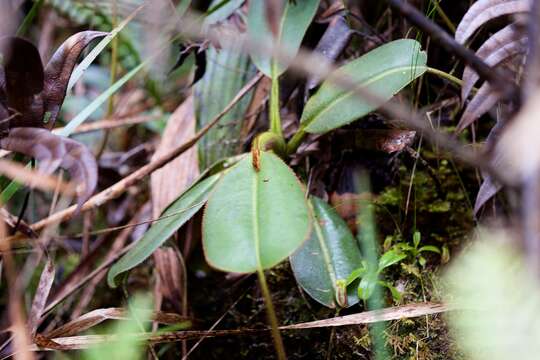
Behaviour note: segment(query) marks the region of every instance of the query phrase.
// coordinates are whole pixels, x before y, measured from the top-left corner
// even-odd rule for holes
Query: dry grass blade
[[[39,321],[42,315],[53,284],[56,271],[56,269],[52,259],[48,259],[42,272],[34,298],[30,314],[28,321],[31,335],[34,335],[36,331],[39,324]]]
[[[526,44],[527,38],[520,35],[515,26],[516,25],[509,25],[492,36],[481,46],[477,52],[477,56],[484,60],[488,65],[493,66],[497,65],[512,56],[511,53],[516,54],[523,53],[526,49]],[[477,81],[479,77],[477,73],[470,67],[466,67],[463,73],[462,101],[465,101],[470,93],[474,85]],[[502,60],[497,60],[499,58]]]
[[[476,30],[489,21],[498,17],[511,14],[527,12],[530,9],[529,0],[480,0],[472,5],[462,19],[458,26],[455,34],[455,38],[459,43],[464,44],[473,34]]]
[[[18,163],[7,160],[0,160],[0,174],[4,175],[9,178],[17,181],[27,186],[45,191],[50,191],[54,192],[58,187],[59,191],[66,195],[73,195],[75,191],[74,187],[70,184],[62,181],[54,177],[46,175],[38,171],[32,170]]]
[[[435,303],[419,303],[371,311],[328,319],[291,325],[279,327],[283,330],[300,330],[313,328],[334,327],[367,324],[385,321],[405,319],[428,315],[432,315],[446,312],[454,310],[451,306]],[[136,339],[140,341],[147,341],[153,343],[159,343],[174,342],[205,337],[228,336],[238,336],[259,333],[269,331],[269,329],[240,329],[235,330],[195,331],[184,331],[158,334],[146,333],[139,333],[131,335]],[[108,342],[118,341],[118,336],[112,335],[87,335],[83,336],[60,337],[49,339],[53,343],[49,343],[56,348],[68,349],[73,350],[82,349]],[[30,349],[35,351],[48,349],[40,349],[35,345]]]
[[[352,325],[367,324],[385,321],[410,318],[441,313],[453,310],[451,306],[438,303],[420,303],[394,307],[370,311],[327,319],[279,327],[283,330],[303,329],[327,327],[332,327]]]
[[[129,313],[126,309],[120,308],[105,308],[101,309],[97,309],[83,315],[76,319],[45,334],[45,337],[52,338],[72,336],[83,332],[107,320],[130,320]],[[158,311],[148,311],[148,314],[143,317],[162,324],[174,325],[187,320],[186,318],[174,313],[170,313]]]
[[[484,83],[467,106],[457,127],[456,132],[460,132],[472,124],[473,122],[486,113],[498,102],[500,98],[500,94],[493,90],[489,83]]]

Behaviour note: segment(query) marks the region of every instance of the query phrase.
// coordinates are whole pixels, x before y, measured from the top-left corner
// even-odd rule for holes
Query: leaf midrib
[[[337,280],[336,276],[331,260],[329,251],[324,240],[324,236],[322,232],[321,226],[317,217],[316,216],[314,208],[311,201],[310,203],[310,207],[312,211],[312,216],[314,224],[314,227],[316,234],[318,240],[323,254],[324,262],[326,268],[330,278],[334,297],[331,301],[335,302],[335,297],[337,293]]]
[[[346,98],[352,95],[353,91],[345,91],[342,95],[338,96],[329,102],[321,111],[317,112],[312,116],[311,120],[305,122],[304,128],[307,129],[310,125],[333,107],[338,103],[342,101]],[[385,76],[389,76],[395,73],[403,70],[407,70],[411,68],[411,66],[400,66],[402,67],[392,69],[379,74],[367,79],[364,83],[358,85],[358,88],[364,88],[380,80]],[[425,73],[426,65],[421,65],[414,68],[415,73],[417,68],[423,68]]]

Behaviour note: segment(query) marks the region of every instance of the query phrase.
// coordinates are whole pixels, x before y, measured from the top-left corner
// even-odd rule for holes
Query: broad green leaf
[[[275,46],[279,46],[281,50],[292,57],[296,55],[306,32],[314,17],[319,6],[320,0],[300,0],[290,1],[286,0],[279,29],[279,36],[276,40]],[[248,16],[248,34],[251,40],[259,44],[264,44],[271,48],[273,41],[273,35],[269,28],[268,22],[265,13],[265,0],[252,0],[250,4]],[[253,61],[259,70],[269,77],[279,76],[285,71],[288,65],[281,62],[277,65],[277,71],[273,72],[272,67],[273,63],[271,54],[267,53],[263,54],[252,51],[251,56]]]
[[[332,207],[319,198],[312,197],[311,202],[314,216],[312,236],[290,258],[292,269],[299,284],[313,299],[330,308],[352,306],[358,302],[354,287],[349,287],[346,304],[338,302],[338,291],[337,284],[339,280],[345,281],[353,271],[362,267],[362,260],[358,243],[345,222]]]
[[[216,174],[191,187],[166,209],[161,216],[163,219],[155,223],[144,235],[133,248],[122,257],[118,262],[113,265],[109,271],[107,280],[110,287],[115,287],[115,277],[120,274],[131,269],[140,264],[145,260],[160,246],[169,238],[184,224],[198,212],[203,206],[211,192],[222,176],[222,174]]]
[[[373,294],[378,283],[378,277],[377,273],[373,272],[368,272],[361,280],[359,284],[357,294],[360,299],[364,300],[368,300]]]
[[[358,87],[378,96],[381,100],[388,101],[398,92],[426,71],[427,54],[422,51],[419,43],[415,40],[404,39],[391,42],[375,49],[359,58],[348,63],[337,70],[341,75],[346,77],[358,84]],[[338,86],[326,81],[319,90],[307,103],[301,119],[301,125],[308,133],[324,133],[347,124],[361,117],[378,108],[382,103],[376,104],[361,100],[353,91],[344,90]]]
[[[203,247],[207,261],[211,266],[224,271],[243,273],[255,272],[259,269],[269,269],[289,256],[309,237],[310,221],[307,203],[304,196],[304,190],[293,172],[282,160],[272,153],[260,152],[259,172],[254,169],[252,154],[248,155],[225,174],[208,200],[203,221]]]
[[[397,252],[393,250],[390,250],[383,254],[379,260],[378,269],[378,273],[379,273],[386,268],[399,262],[407,257],[407,255],[406,254]]]

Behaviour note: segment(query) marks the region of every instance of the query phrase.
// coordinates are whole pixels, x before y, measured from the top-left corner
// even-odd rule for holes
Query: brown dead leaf
[[[97,309],[83,315],[78,318],[63,325],[45,334],[46,337],[51,339],[53,338],[71,336],[81,333],[107,320],[128,320],[130,319],[128,311],[122,308],[104,308],[100,309]],[[173,325],[186,321],[187,319],[177,314],[158,311],[147,311],[147,315],[143,317],[162,324]]]
[[[200,174],[198,164],[197,149],[194,147],[152,174],[151,179],[151,187],[153,206],[153,215],[156,219],[164,209],[187,189]],[[158,158],[172,149],[180,145],[195,135],[195,126],[196,126],[193,96],[189,96],[175,111],[171,116],[168,121],[160,143],[153,157]]]

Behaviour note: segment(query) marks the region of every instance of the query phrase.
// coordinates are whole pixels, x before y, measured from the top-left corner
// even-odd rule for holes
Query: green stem
[[[456,32],[456,27],[444,11],[440,6],[440,0],[436,0],[432,2],[434,5],[438,15],[439,15],[447,27],[454,33]]]
[[[287,154],[289,155],[294,154],[303,141],[306,135],[306,133],[302,127],[301,126],[298,130],[289,141],[287,144]]]
[[[273,68],[272,74],[273,72],[270,102],[270,131],[283,138],[283,135],[281,125],[280,111],[279,76]]]
[[[427,73],[429,73],[444,79],[448,81],[453,83],[459,87],[462,87],[463,83],[464,82],[460,79],[452,75],[441,70],[430,67],[427,67]]]
[[[278,359],[281,360],[286,360],[286,355],[284,346],[283,341],[280,334],[279,327],[276,314],[273,305],[269,289],[266,280],[263,269],[259,266],[257,272],[261,289],[267,310],[266,313],[271,326],[271,331]]]

